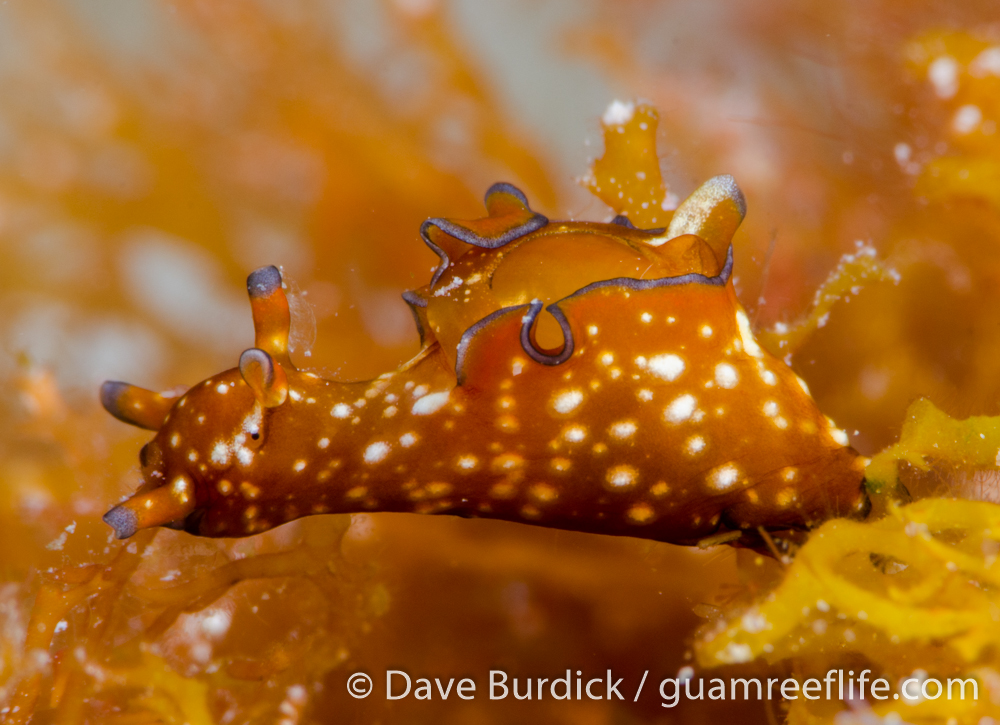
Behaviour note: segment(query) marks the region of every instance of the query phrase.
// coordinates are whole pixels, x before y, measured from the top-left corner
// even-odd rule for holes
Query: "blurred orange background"
[[[1000,36],[995,3],[633,0],[256,0],[10,1],[0,6],[0,371],[0,702],[10,722],[59,722],[609,722],[778,722],[785,717],[779,704],[701,702],[664,711],[655,697],[636,703],[352,700],[344,689],[350,672],[405,669],[416,677],[483,677],[491,667],[526,676],[558,676],[567,668],[637,679],[673,676],[687,663],[697,626],[758,595],[781,575],[775,562],[721,547],[706,551],[498,523],[388,514],[313,517],[246,540],[209,541],[168,530],[123,547],[99,517],[139,484],[137,453],[149,435],[118,423],[100,409],[96,390],[104,379],[122,379],[154,390],[192,384],[235,363],[253,335],[243,279],[256,266],[279,264],[291,282],[295,364],[341,380],[365,379],[394,368],[418,351],[418,337],[400,293],[426,283],[437,260],[416,235],[423,218],[480,216],[482,192],[497,179],[516,183],[549,218],[608,220],[614,213],[578,183],[604,148],[599,117],[613,100],[642,98],[660,109],[659,162],[670,192],[682,199],[710,175],[732,173],[746,194],[750,212],[735,242],[737,288],[758,329],[798,320],[841,255],[868,243],[900,273],[900,283],[878,282],[847,296],[789,362],[861,452],[870,455],[896,439],[908,403],[925,395],[954,416],[997,414],[1000,385]],[[23,648],[35,598],[47,584],[56,633],[44,651]],[[88,578],[114,559],[119,568],[98,585]],[[258,570],[232,565],[273,554]],[[759,666],[723,667],[728,677]]]

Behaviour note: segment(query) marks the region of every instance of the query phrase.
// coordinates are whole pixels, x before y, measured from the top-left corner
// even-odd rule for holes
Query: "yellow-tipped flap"
[[[119,381],[106,381],[101,386],[100,399],[104,408],[116,418],[131,425],[151,430],[159,430],[176,399]]]
[[[286,401],[288,393],[287,377],[280,364],[274,361],[270,355],[262,349],[250,348],[242,353],[239,363],[240,372],[244,380],[254,392],[256,398],[264,407],[271,408],[279,406]]]
[[[247,278],[247,287],[251,304],[255,333],[255,347],[267,352],[278,362],[290,366],[291,362],[288,353],[288,345],[290,326],[290,312],[286,296],[282,288],[282,278],[279,270],[273,266],[258,268]]]
[[[697,235],[707,242],[720,261],[725,259],[734,234],[746,214],[746,204],[744,196],[733,177],[728,175],[712,177],[688,197],[676,210],[667,231],[667,239],[687,234]]]

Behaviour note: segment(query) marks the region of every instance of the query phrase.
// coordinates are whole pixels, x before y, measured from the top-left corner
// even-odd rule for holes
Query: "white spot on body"
[[[336,418],[343,419],[347,418],[352,414],[352,410],[350,406],[344,403],[339,403],[334,405],[331,411],[331,415]]]
[[[587,332],[589,336],[595,336],[598,334],[599,330],[598,326],[594,325],[589,325],[587,328]]]
[[[250,465],[252,463],[254,455],[252,450],[244,446],[239,446],[236,450],[236,456],[241,465],[245,467]]]
[[[301,472],[306,466],[306,461],[300,459],[295,462],[292,467],[293,471],[297,472]]]
[[[611,352],[606,352],[601,355],[599,359],[602,365],[607,366],[613,364],[614,360],[614,356]]]
[[[227,394],[229,387],[224,383],[220,383],[216,388],[216,392],[220,394]]]
[[[701,327],[699,331],[701,336],[707,339],[711,337],[713,333],[712,327],[706,324]]]
[[[450,395],[450,391],[442,391],[440,392],[427,394],[417,400],[414,404],[411,410],[412,414],[417,415],[428,415],[434,413],[443,407],[447,402]]]
[[[725,389],[730,389],[735,388],[739,381],[739,377],[738,373],[734,367],[727,363],[721,363],[715,366],[715,381],[718,386]]]
[[[472,455],[465,455],[459,457],[456,463],[457,467],[462,470],[469,471],[474,470],[478,464],[478,460],[476,456]]]
[[[637,482],[638,474],[634,467],[627,465],[618,465],[607,470],[606,480],[609,485],[616,489],[628,488],[632,486]]]
[[[680,357],[674,354],[662,354],[654,356],[648,360],[648,370],[655,375],[667,381],[674,381],[682,374],[685,368],[685,363]]]
[[[564,428],[562,435],[565,440],[569,442],[581,442],[586,438],[587,430],[585,427],[578,425],[571,425]]]
[[[849,445],[849,439],[846,431],[836,428],[831,428],[829,432],[834,441],[843,446]]]
[[[758,366],[757,368],[759,376],[764,383],[769,386],[775,386],[778,382],[775,374],[762,363],[758,361]]]
[[[171,491],[175,498],[181,503],[187,503],[193,493],[193,488],[190,480],[183,476],[179,476],[172,482]]]
[[[739,468],[735,465],[731,463],[727,463],[712,470],[708,476],[708,482],[711,487],[719,491],[723,491],[728,489],[738,482],[741,474]]]
[[[577,389],[573,389],[557,392],[552,399],[552,405],[556,412],[563,415],[568,414],[575,410],[583,401],[583,392]]]
[[[412,446],[417,442],[417,436],[413,433],[405,433],[400,437],[399,442],[404,448],[408,448]]]
[[[706,446],[705,440],[701,435],[696,435],[689,438],[685,443],[685,451],[688,455],[693,456],[701,452]]]
[[[227,465],[230,461],[231,453],[231,449],[225,442],[219,441],[213,446],[210,458],[211,462],[218,465],[223,466]]]
[[[320,449],[325,449],[329,446],[330,442],[329,438],[324,437],[318,440],[317,444]]]
[[[637,394],[638,399],[644,402],[650,402],[653,398],[653,393],[651,390],[643,388],[638,391]]]
[[[772,400],[767,400],[764,404],[762,408],[763,413],[767,416],[772,418],[778,415],[779,409],[777,402]]]
[[[390,451],[391,447],[388,443],[381,441],[376,441],[368,446],[365,450],[363,456],[365,463],[371,464],[375,464],[384,460]]]
[[[624,440],[634,435],[637,430],[637,424],[632,420],[623,421],[617,422],[610,427],[609,431],[611,436],[619,440]]]
[[[697,400],[691,394],[685,394],[678,397],[667,406],[664,411],[664,417],[666,421],[677,424],[689,419],[694,412]]]
[[[653,318],[651,314],[647,312],[643,312],[640,317],[642,322],[647,324],[651,322]]]

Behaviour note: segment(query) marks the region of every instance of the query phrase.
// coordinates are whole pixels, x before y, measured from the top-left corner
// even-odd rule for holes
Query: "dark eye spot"
[[[256,441],[260,438],[260,436],[259,432],[254,432],[251,434],[251,438]]]

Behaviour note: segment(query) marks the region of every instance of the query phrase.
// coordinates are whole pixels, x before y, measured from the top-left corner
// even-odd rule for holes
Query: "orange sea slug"
[[[121,538],[148,526],[171,525],[205,536],[238,536],[260,532],[304,515],[331,512],[398,511],[496,518],[560,528],[690,544],[714,535],[729,540],[767,530],[801,529],[833,516],[863,514],[869,504],[862,485],[865,460],[849,447],[846,435],[818,410],[802,380],[758,345],[732,285],[732,236],[745,214],[744,198],[731,176],[710,179],[677,209],[667,229],[636,230],[624,216],[609,223],[551,221],[531,210],[522,192],[507,184],[495,184],[486,194],[487,217],[469,221],[429,219],[420,234],[442,260],[429,285],[405,294],[421,330],[422,350],[401,368],[365,382],[332,382],[293,367],[287,349],[289,313],[280,273],[274,266],[257,270],[247,279],[257,339],[235,368],[211,377],[176,399],[112,381],[103,385],[102,402],[110,412],[126,422],[159,431],[140,453],[144,483],[139,492],[104,516]]]

